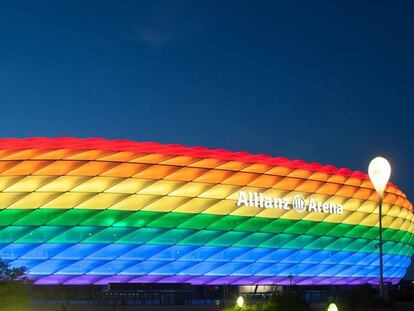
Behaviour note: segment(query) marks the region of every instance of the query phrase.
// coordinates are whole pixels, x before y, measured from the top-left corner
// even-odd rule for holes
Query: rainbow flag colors
[[[377,196],[367,176],[361,172],[280,158],[196,147],[94,139],[58,138],[0,139],[0,258],[14,266],[25,266],[36,284],[105,284],[119,282],[173,282],[199,284],[347,284],[378,283],[379,272]],[[384,276],[386,282],[398,283],[410,264],[414,242],[413,207],[401,191],[391,183],[387,187],[383,202]],[[288,202],[287,209],[237,205],[240,193],[254,193]],[[291,206],[298,197],[341,209],[341,213],[299,211]]]

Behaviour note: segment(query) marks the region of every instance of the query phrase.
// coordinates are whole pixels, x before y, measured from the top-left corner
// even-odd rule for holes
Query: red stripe
[[[315,172],[319,172],[338,175],[355,178],[363,180],[369,178],[366,174],[360,171],[352,171],[346,168],[337,168],[332,165],[325,165],[315,162],[309,163],[302,160],[291,160],[281,157],[273,157],[262,154],[252,154],[245,152],[234,152],[222,149],[211,149],[203,147],[190,147],[174,144],[162,144],[154,142],[137,142],[126,140],[110,140],[99,138],[82,138],[64,137],[54,138],[35,137],[31,138],[14,138],[0,139],[0,149],[12,150],[33,149],[49,150],[50,149],[64,149],[87,150],[91,149],[117,151],[130,151],[140,153],[157,153],[169,155],[182,155],[203,158],[213,158],[223,160],[232,160],[250,163],[257,163],[275,166],[282,166],[295,169],[303,169]],[[396,187],[391,183],[388,185]]]

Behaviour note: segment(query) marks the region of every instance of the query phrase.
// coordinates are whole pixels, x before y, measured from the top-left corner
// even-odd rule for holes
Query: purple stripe
[[[38,285],[53,285],[57,284],[70,285],[105,285],[111,283],[190,283],[194,285],[205,285],[203,284],[213,285],[287,285],[291,284],[296,285],[342,285],[379,284],[379,279],[375,277],[363,277],[365,278],[349,277],[295,277],[290,280],[287,276],[269,277],[263,277],[251,276],[247,277],[227,276],[223,277],[211,276],[200,276],[196,277],[192,276],[159,276],[153,275],[139,276],[117,275],[113,276],[107,275],[82,275],[78,276],[70,275],[57,275],[39,276],[29,276]],[[389,282],[395,284],[399,284],[400,278],[385,278],[383,282]]]

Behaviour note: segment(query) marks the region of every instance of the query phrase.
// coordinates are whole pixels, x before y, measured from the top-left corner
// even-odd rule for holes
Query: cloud
[[[135,20],[129,23],[129,29],[127,32],[127,39],[133,42],[143,44],[151,47],[158,48],[165,46],[173,41],[185,39],[200,31],[201,27],[199,19],[200,14],[194,14],[193,6],[180,2],[172,1],[160,6],[154,5],[140,11],[137,17],[135,15]]]
[[[160,47],[168,43],[174,38],[173,34],[158,28],[154,28],[147,27],[143,28],[134,30],[129,39],[136,42],[140,42],[156,48]]]

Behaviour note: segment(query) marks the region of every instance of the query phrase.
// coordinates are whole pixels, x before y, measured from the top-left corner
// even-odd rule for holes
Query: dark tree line
[[[0,311],[14,311],[19,310],[24,311],[29,310],[30,295],[30,291],[31,281],[25,276],[26,272],[26,268],[12,268],[6,263],[0,260]]]

